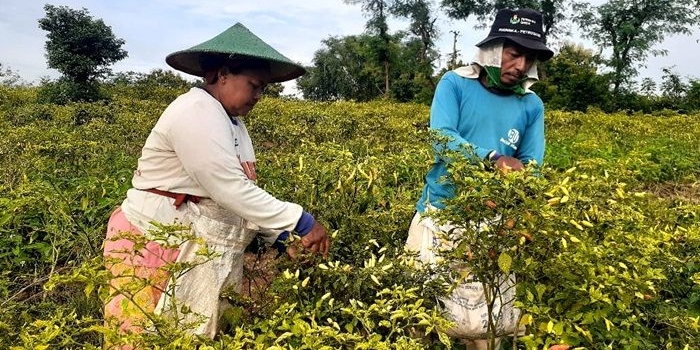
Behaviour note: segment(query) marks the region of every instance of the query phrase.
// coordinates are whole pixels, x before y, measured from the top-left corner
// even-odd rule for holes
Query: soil
[[[658,197],[673,200],[681,200],[697,204],[700,203],[700,183],[683,184],[667,182],[668,183],[657,184],[653,185],[648,188],[649,191]]]

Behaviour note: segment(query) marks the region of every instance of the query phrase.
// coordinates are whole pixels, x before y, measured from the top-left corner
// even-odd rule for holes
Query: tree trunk
[[[384,63],[385,67],[385,90],[384,94],[387,99],[390,95],[390,91],[389,74],[389,62],[387,59]]]

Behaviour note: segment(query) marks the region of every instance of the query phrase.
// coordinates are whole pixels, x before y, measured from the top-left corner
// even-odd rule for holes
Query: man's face
[[[535,50],[528,49],[512,42],[506,41],[503,45],[500,82],[506,86],[514,86],[519,81],[524,78],[526,74],[530,69],[536,60],[537,54]]]

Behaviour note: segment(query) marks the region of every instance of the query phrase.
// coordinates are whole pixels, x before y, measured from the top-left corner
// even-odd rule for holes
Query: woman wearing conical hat
[[[256,185],[255,157],[251,141],[243,120],[259,100],[266,84],[294,79],[305,73],[304,69],[272,48],[239,23],[213,38],[192,48],[167,55],[166,62],[173,68],[205,79],[202,87],[193,88],[176,99],[163,112],[146,141],[125,200],[110,218],[104,247],[105,265],[115,276],[112,281],[113,293],[105,308],[105,321],[125,331],[140,331],[149,327],[148,312],[179,317],[181,322],[195,322],[192,332],[213,337],[218,331],[218,322],[224,307],[218,298],[222,289],[240,284],[243,264],[243,251],[256,235],[261,235],[268,242],[279,246],[293,232],[300,236],[303,249],[327,255],[330,244],[326,229],[298,204],[282,201]],[[183,241],[155,240],[154,233],[159,229],[154,223],[183,225],[198,239]],[[196,264],[195,268],[174,279],[162,270],[164,266],[175,261]],[[126,287],[135,280],[145,281],[150,285],[135,292],[125,292]],[[198,255],[202,241],[216,256],[205,260]],[[192,313],[175,316],[185,305]],[[145,237],[146,245],[136,243],[134,238]]]

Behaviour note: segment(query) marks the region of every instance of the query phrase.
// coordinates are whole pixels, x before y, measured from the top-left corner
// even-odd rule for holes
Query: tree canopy
[[[666,68],[661,82],[646,79],[639,84],[634,79],[649,55],[664,55],[665,51],[655,47],[667,37],[676,34],[689,34],[700,18],[700,0],[608,0],[598,6],[574,0],[342,0],[348,4],[359,5],[367,20],[364,32],[344,37],[329,37],[321,42],[306,75],[297,80],[297,87],[305,98],[315,100],[344,100],[367,101],[380,98],[403,102],[430,103],[436,82],[445,71],[464,64],[457,46],[459,33],[470,29],[464,28],[466,19],[475,19],[480,27],[487,27],[498,9],[505,8],[532,8],[543,13],[544,29],[551,48],[560,53],[550,61],[539,65],[541,82],[534,87],[546,103],[557,108],[581,110],[594,106],[607,110],[624,109],[648,110],[659,107],[680,110],[698,107],[698,78],[683,77]],[[98,83],[111,77],[110,65],[127,57],[123,43],[102,20],[91,17],[87,9],[76,10],[47,4],[44,8],[47,16],[39,20],[39,27],[48,32],[45,47],[48,66],[61,72],[63,76],[57,81],[44,81],[38,98],[58,103],[80,100],[94,100],[102,98]],[[454,36],[452,53],[444,53],[446,66],[438,63],[441,54],[435,45],[440,33],[437,23],[442,14],[455,21],[448,32]],[[571,24],[578,24],[586,38],[591,39],[596,45],[591,49],[565,41]],[[151,75],[137,79],[140,88],[172,82],[169,75],[155,70]],[[0,84],[17,84],[18,78],[0,66]],[[266,96],[281,96],[282,85],[269,87]],[[403,28],[391,28],[396,22],[403,24]],[[552,44],[552,39],[564,39]]]
[[[590,39],[601,48],[612,50],[611,56],[607,62],[608,66],[613,70],[612,83],[614,95],[619,95],[622,88],[629,84],[638,73],[637,67],[644,64],[648,55],[666,55],[666,50],[653,49],[655,45],[663,41],[668,35],[677,34],[690,34],[692,27],[697,25],[700,15],[700,0],[610,0],[599,6],[592,6],[587,3],[580,3],[575,6],[577,15],[576,20],[583,30],[585,37]]]
[[[111,28],[100,19],[92,19],[87,9],[75,10],[65,6],[55,6],[48,4],[44,6],[46,16],[38,21],[40,28],[48,32],[45,47],[48,67],[58,70],[65,76],[78,83],[86,83],[110,72],[109,66],[127,57],[127,52],[121,48],[126,42],[122,39],[116,38]]]
[[[608,87],[607,76],[598,74],[597,67],[600,61],[600,57],[582,46],[571,43],[565,43],[560,50],[559,54],[555,56],[540,67],[547,79],[535,85],[533,89],[552,107],[567,110],[573,110],[586,111],[589,106],[596,106],[602,108],[607,107],[607,93]]]
[[[545,38],[557,34],[567,31],[565,13],[567,8],[573,0],[488,0],[484,1],[464,0],[442,0],[441,4],[446,14],[451,18],[461,20],[467,20],[470,16],[475,16],[482,26],[487,26],[491,18],[499,9],[508,8],[529,8],[540,11],[543,16]]]

